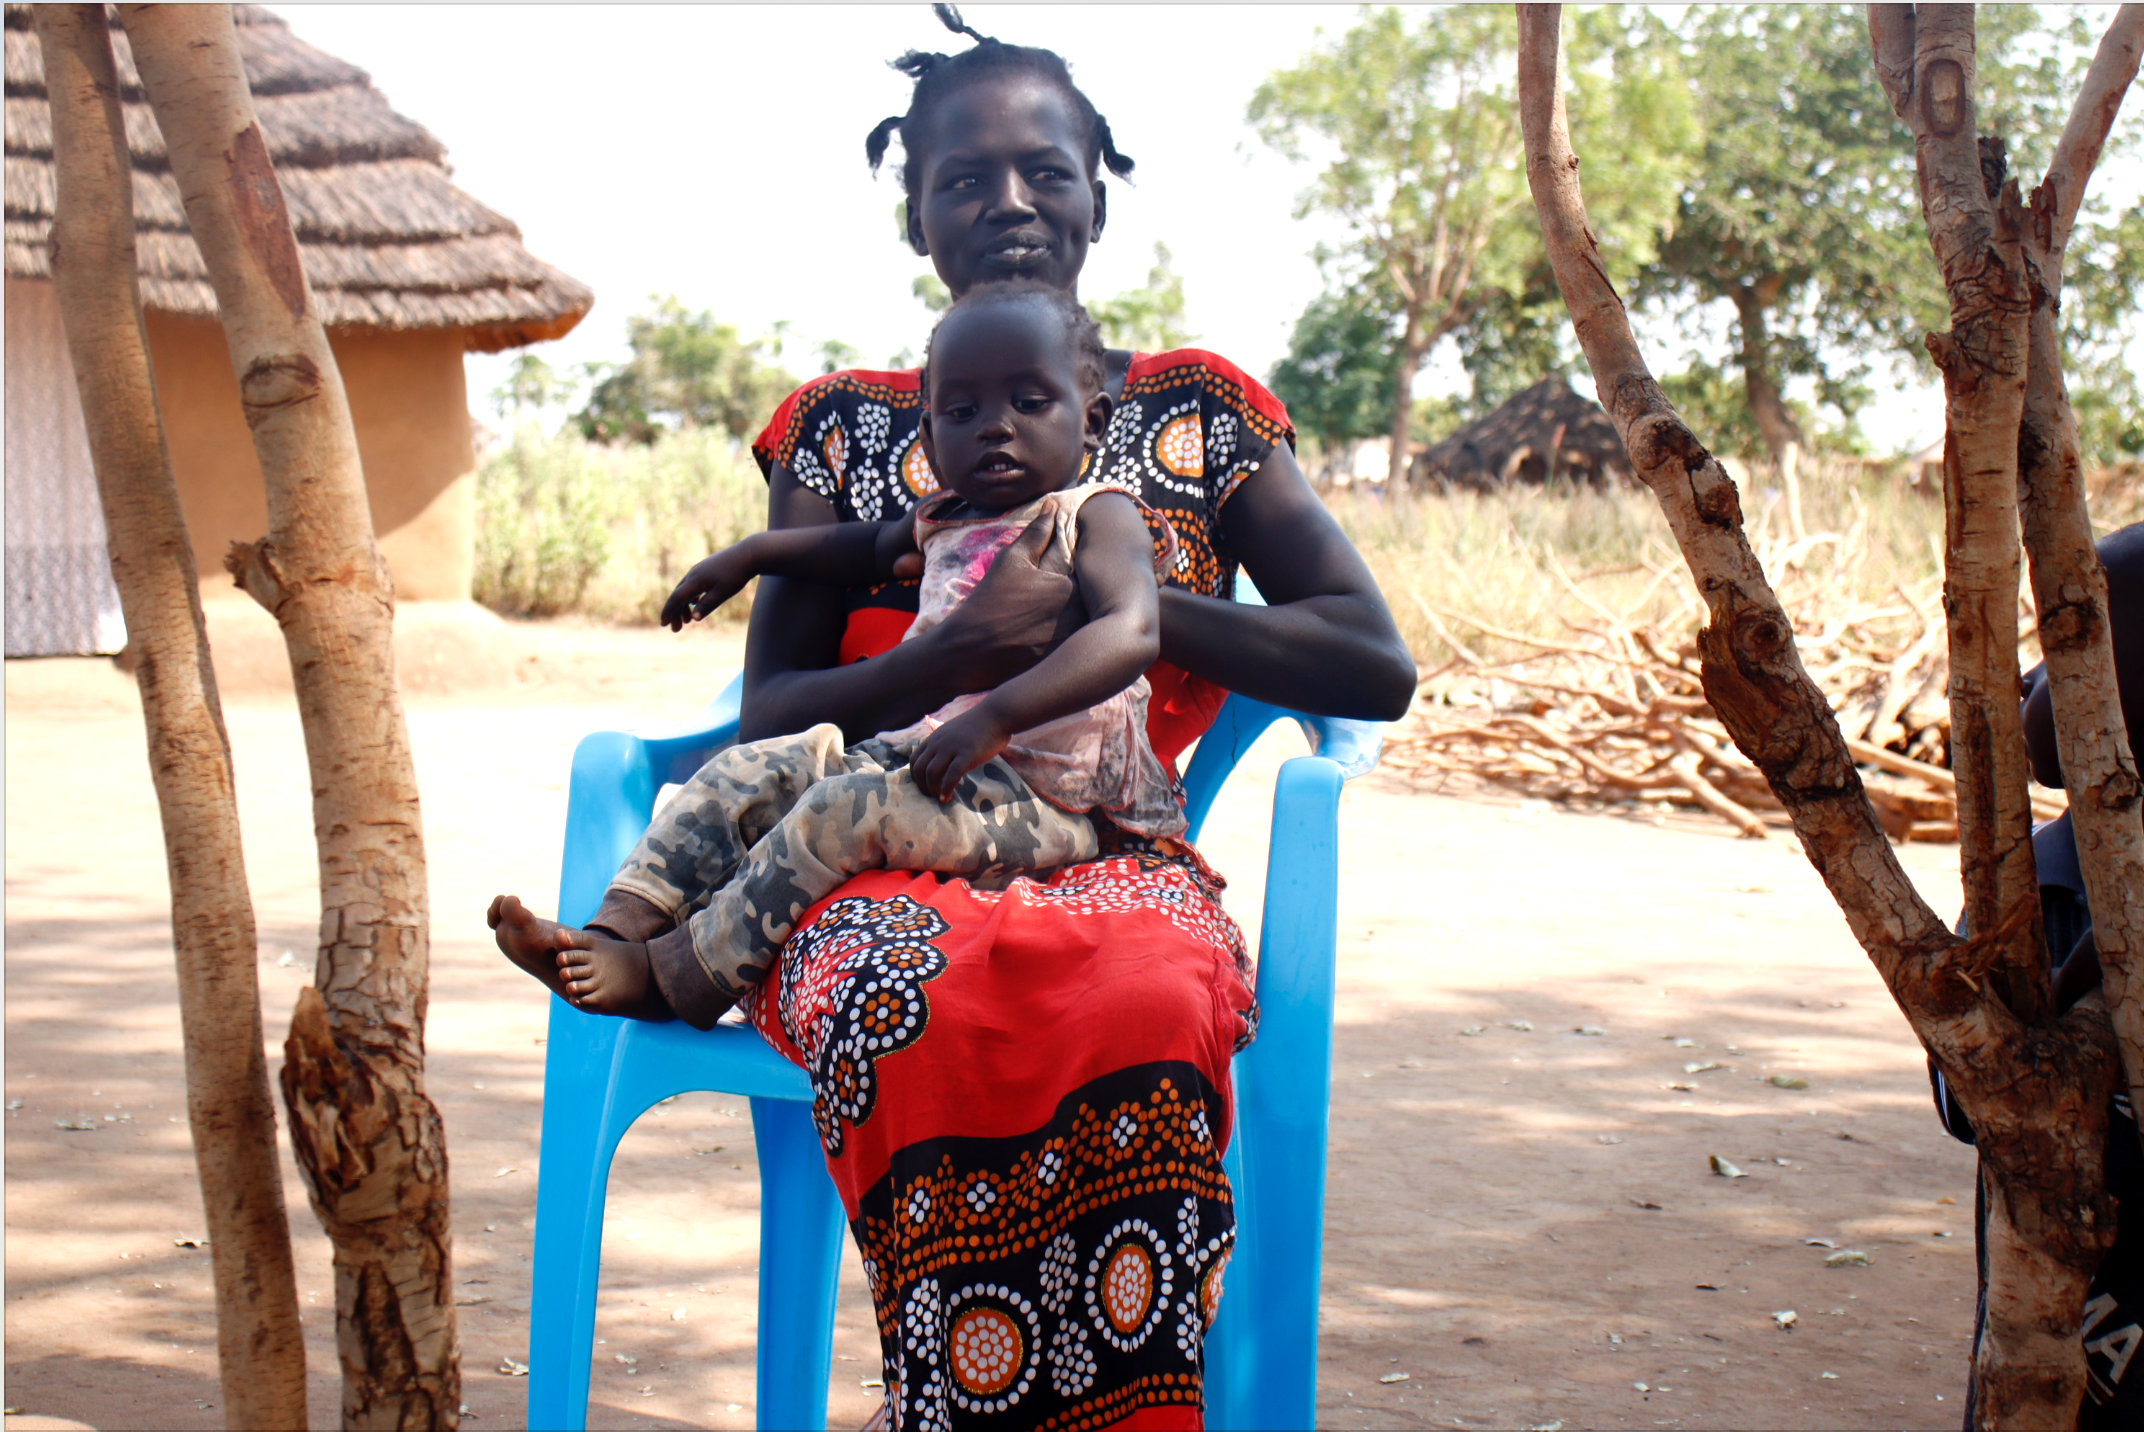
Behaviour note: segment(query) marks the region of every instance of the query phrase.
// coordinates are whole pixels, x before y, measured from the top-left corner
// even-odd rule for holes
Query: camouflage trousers
[[[1091,860],[1097,854],[1097,831],[1088,815],[1063,811],[1037,795],[1002,757],[990,760],[965,776],[953,801],[942,804],[920,790],[908,766],[909,750],[872,739],[845,746],[838,726],[823,723],[804,732],[728,748],[714,755],[663,807],[610,886],[648,901],[688,928],[694,957],[717,991],[732,1001],[763,979],[804,911],[861,872],[876,869],[930,871],[983,881]]]

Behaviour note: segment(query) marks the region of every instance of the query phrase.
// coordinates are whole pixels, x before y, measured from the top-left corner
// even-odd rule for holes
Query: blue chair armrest
[[[599,906],[611,877],[646,830],[660,786],[685,780],[716,750],[737,740],[743,679],[740,673],[705,709],[679,725],[644,734],[600,730],[584,738],[576,748],[571,770],[558,919],[574,926],[589,920]]]

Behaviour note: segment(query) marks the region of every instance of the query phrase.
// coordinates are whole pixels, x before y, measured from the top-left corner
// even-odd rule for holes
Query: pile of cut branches
[[[1562,633],[1545,637],[1504,629],[1409,596],[1452,656],[1423,675],[1414,712],[1388,743],[1383,763],[1420,787],[1438,788],[1457,778],[1492,784],[1535,798],[1600,806],[1648,805],[1710,812],[1757,838],[1788,821],[1757,770],[1734,746],[1703,695],[1696,646],[1698,596],[1663,617],[1641,620],[1632,614],[1687,578],[1666,564],[1654,567],[1655,585],[1623,612],[1588,594],[1589,577],[1573,576],[1548,552],[1546,564],[1568,599],[1558,617]],[[1792,621],[1805,664],[1839,718],[1877,812],[1894,841],[1957,839],[1955,780],[1950,771],[1947,655],[1938,578],[1893,586],[1887,600],[1866,600],[1868,547],[1851,531],[1760,542],[1760,553]],[[2035,814],[2044,819],[2062,811],[2060,795],[2034,792]],[[2030,632],[2030,611],[2021,613],[2021,632]]]

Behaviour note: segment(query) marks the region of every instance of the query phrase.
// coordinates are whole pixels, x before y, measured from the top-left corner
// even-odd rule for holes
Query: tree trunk
[[[1782,288],[1782,277],[1774,273],[1752,283],[1739,284],[1729,293],[1737,312],[1741,365],[1744,377],[1746,404],[1778,473],[1782,487],[1791,537],[1797,542],[1806,536],[1799,479],[1799,465],[1806,438],[1786,405],[1771,371],[1769,336],[1765,313]]]
[[[458,1424],[460,1381],[451,1279],[447,1165],[441,1121],[422,1084],[429,926],[421,825],[409,745],[392,669],[390,581],[374,540],[346,396],[304,275],[289,218],[252,106],[228,6],[124,5],[121,9],[194,234],[216,292],[242,400],[266,481],[270,535],[234,549],[229,563],[242,586],[277,617],[291,655],[313,786],[323,911],[316,985],[300,992],[282,1076],[298,1161],[334,1249],[345,1427],[450,1429]]]
[[[111,564],[134,652],[170,879],[190,1122],[210,1243],[226,1426],[236,1429],[306,1427],[305,1353],[262,1042],[254,916],[246,881],[229,749],[207,645],[192,550],[169,464],[139,304],[129,158],[105,8],[101,5],[38,5],[35,19],[52,119],[57,201],[51,244],[53,276],[79,387],[105,520]]]
[[[1778,275],[1768,275],[1756,282],[1739,284],[1728,292],[1737,313],[1740,364],[1745,382],[1746,403],[1770,457],[1777,463],[1788,446],[1804,446],[1805,436],[1786,405],[1771,370],[1768,327],[1764,312],[1782,288]]]
[[[1974,930],[1996,929],[2020,908],[2038,909],[2037,884],[2030,843],[2029,772],[2020,723],[2016,621],[2020,572],[2017,467],[2029,342],[2030,297],[2021,248],[2023,218],[2016,187],[1988,164],[2001,150],[1976,136],[1974,94],[1975,39],[1972,6],[1938,5],[1916,11],[1911,77],[1914,98],[1896,108],[1913,133],[1925,224],[1950,302],[1952,330],[1928,335],[1927,346],[1943,375],[1946,400],[1945,474],[1946,534],[1944,598],[1949,630],[1953,768],[1957,777],[1967,921]],[[2029,1024],[2044,1020],[2051,995],[2044,944],[2031,921],[2030,937],[2008,944],[1999,980],[2010,1008]]]
[[[1397,494],[1406,487],[1411,463],[1412,387],[1424,354],[1422,334],[1422,304],[1419,300],[1408,305],[1395,371],[1387,487],[1388,494]]]
[[[1789,622],[1746,540],[1735,486],[1667,402],[1645,365],[1588,227],[1562,101],[1558,6],[1520,6],[1520,92],[1531,186],[1553,269],[1606,407],[1642,479],[1658,498],[1708,607],[1708,622],[1700,635],[1704,687],[1714,709],[1790,813],[1804,848],[1920,1039],[1940,1064],[1979,1134],[1990,1204],[1989,1315],[1977,1369],[1982,1426],[2074,1426],[2086,1371],[2079,1339],[2084,1290],[2115,1229],[2103,1164],[2115,1045],[2100,995],[2091,995],[2060,1017],[2030,1024],[1998,991],[1997,973],[2022,970],[2038,934],[2038,904],[1981,899],[2004,913],[1965,942],[1952,935],[1908,882],[1870,807],[1834,717],[1800,664]],[[1973,874],[1983,888],[2008,872],[2004,851]],[[1988,587],[1968,582],[1959,589],[1984,610]]]

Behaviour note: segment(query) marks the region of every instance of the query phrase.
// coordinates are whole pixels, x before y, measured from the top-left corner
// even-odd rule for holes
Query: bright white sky
[[[623,356],[623,321],[653,294],[672,294],[755,335],[786,319],[793,371],[817,371],[811,347],[828,338],[856,345],[869,365],[921,344],[931,319],[910,291],[927,264],[898,240],[892,215],[901,192],[891,164],[874,182],[863,159],[863,137],[881,118],[905,110],[909,82],[884,62],[907,49],[964,47],[920,4],[817,6],[288,6],[282,11],[303,39],[367,69],[395,106],[444,140],[459,186],[518,222],[532,251],[594,287],[598,304],[572,336],[539,350],[555,366]],[[1135,185],[1112,180],[1109,230],[1089,261],[1082,290],[1103,297],[1144,282],[1156,239],[1166,240],[1185,279],[1190,324],[1202,341],[1260,375],[1283,353],[1295,316],[1318,291],[1311,226],[1291,220],[1293,196],[1307,181],[1252,138],[1242,116],[1257,81],[1305,50],[1320,23],[1347,23],[1350,10],[1307,6],[975,6],[962,12],[982,32],[1063,52],[1138,166]],[[470,366],[472,404],[481,408],[504,363],[477,357]]]
[[[871,365],[919,345],[930,321],[910,289],[926,265],[896,238],[893,165],[874,182],[862,158],[863,137],[880,118],[904,110],[909,83],[884,63],[909,47],[944,49],[963,44],[917,4],[813,6],[289,5],[281,9],[300,37],[369,71],[395,107],[442,138],[461,187],[518,222],[532,251],[592,286],[597,307],[571,336],[538,350],[557,368],[624,356],[624,320],[653,294],[671,294],[754,335],[787,321],[792,371],[815,372],[812,345],[833,338],[855,345]],[[1243,121],[1247,100],[1262,77],[1299,57],[1322,27],[1345,28],[1353,11],[1337,5],[983,5],[963,6],[965,19],[984,33],[1059,50],[1138,164],[1136,186],[1112,180],[1110,228],[1091,256],[1082,289],[1100,297],[1143,283],[1157,239],[1171,246],[1197,339],[1261,377],[1283,353],[1295,317],[1320,288],[1310,249],[1335,231],[1292,218],[1295,197],[1311,177],[1266,150]],[[1905,448],[1940,432],[1940,401],[1930,390],[1886,394],[1863,419],[1879,444]],[[506,359],[471,355],[471,403],[484,417]],[[1671,324],[1647,335],[1656,372],[1682,367]],[[1424,377],[1432,389],[1452,386],[1456,366],[1445,362]]]

